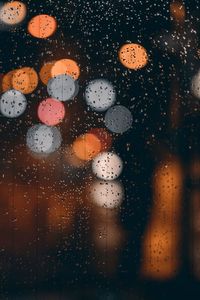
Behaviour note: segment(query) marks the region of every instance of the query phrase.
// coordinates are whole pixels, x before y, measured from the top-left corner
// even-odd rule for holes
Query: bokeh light
[[[172,278],[176,276],[179,268],[179,257],[178,259],[179,251],[178,253],[179,247],[179,238],[176,232],[173,227],[169,227],[168,224],[163,224],[162,227],[159,223],[157,224],[152,223],[150,226],[144,237],[142,267],[142,275],[148,278],[160,280],[167,280]]]
[[[90,188],[90,196],[92,201],[97,205],[105,208],[112,209],[116,208],[120,206],[122,202],[124,194],[124,190],[122,184],[118,181],[108,181],[98,180],[94,182],[93,182]]]
[[[41,69],[39,73],[40,78],[42,82],[46,85],[48,84],[48,82],[52,77],[51,70],[55,62],[56,61],[51,61],[53,62],[48,62],[44,63],[44,64]]]
[[[118,54],[120,62],[127,68],[135,70],[141,69],[142,68],[147,64],[148,60],[148,56],[145,48],[142,46],[138,44],[132,43],[128,44],[126,44],[121,47]]]
[[[41,122],[47,125],[53,126],[59,124],[64,119],[65,115],[65,108],[62,102],[59,101],[51,98],[47,98],[40,103],[38,109],[38,116]]]
[[[27,101],[24,95],[20,92],[12,89],[7,91],[1,96],[0,101],[0,110],[3,116],[4,115],[6,117],[13,118],[18,117],[23,114],[27,106]]]
[[[2,91],[4,92],[8,90],[13,88],[12,83],[13,74],[17,71],[15,70],[11,70],[13,71],[10,71],[3,76],[2,81]]]
[[[93,134],[100,140],[101,144],[101,151],[106,151],[110,150],[110,149],[112,145],[112,137],[110,133],[104,128],[93,128],[87,132]]]
[[[26,8],[25,4],[20,1],[11,1],[13,2],[8,2],[3,5],[0,9],[0,21],[8,25],[16,25],[22,22],[26,16]]]
[[[77,87],[74,80],[71,76],[65,75],[59,75],[49,80],[47,87],[48,94],[53,98],[54,98],[61,101],[67,101],[72,99],[73,98],[77,91]]]
[[[24,94],[29,94],[33,92],[36,88],[38,84],[38,76],[36,72],[33,68],[28,67],[24,67],[15,71],[12,77],[12,85],[14,89],[18,90]]]
[[[125,132],[131,128],[133,120],[132,114],[131,114],[130,110],[125,107],[121,105],[111,107],[106,113],[105,116],[105,125],[111,132],[116,133],[121,133],[121,134]]]
[[[78,65],[74,60],[70,59],[63,59],[56,61],[52,67],[51,71],[52,77],[55,77],[59,75],[65,75],[63,74],[70,76],[75,80],[76,80],[79,78],[80,74],[80,69]]]
[[[101,143],[99,139],[93,134],[89,133],[85,133],[87,134],[82,135],[75,140],[72,146],[73,150],[75,154],[79,159],[87,161],[92,160],[95,156],[99,154],[101,150]]]
[[[170,5],[170,14],[171,16],[175,21],[179,23],[183,23],[185,19],[186,12],[185,11],[185,7],[183,3],[183,1],[179,0],[175,0],[177,1],[173,1]]]
[[[87,86],[85,91],[85,95],[86,103],[95,111],[104,111],[106,110],[114,104],[116,100],[116,93],[114,88],[112,84],[106,80],[104,79],[98,79],[91,81]]]
[[[31,19],[28,25],[28,31],[33,37],[40,38],[40,39],[47,38],[54,34],[54,31],[55,33],[57,27],[57,23],[54,17],[45,14],[41,14],[36,16]]]
[[[145,277],[149,277],[151,278],[165,280],[175,276],[178,270],[180,261],[179,253],[180,239],[181,209],[181,205],[183,185],[183,171],[179,160],[174,157],[173,159],[164,161],[156,167],[153,179],[153,203],[151,216],[144,236],[143,247],[143,257],[142,272]]]
[[[155,173],[153,178],[154,204],[154,210],[156,211],[155,216],[160,216],[160,221],[167,222],[173,219],[178,221],[181,211],[181,204],[183,184],[183,171],[178,160],[173,160],[175,161],[170,161],[163,163],[156,168]]]
[[[50,127],[45,125],[37,124],[28,129],[26,140],[28,148],[33,152],[37,153],[41,153],[48,154],[52,153],[58,149],[60,147],[62,140],[60,132],[57,127]]]
[[[99,178],[105,180],[112,180],[117,179],[120,175],[123,169],[123,163],[121,159],[117,154],[110,152],[103,152],[94,158],[92,165],[92,169],[94,174]]]

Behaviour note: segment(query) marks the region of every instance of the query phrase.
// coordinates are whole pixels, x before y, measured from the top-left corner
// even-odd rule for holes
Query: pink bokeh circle
[[[63,103],[55,99],[51,98],[47,98],[40,103],[38,109],[38,117],[42,123],[43,123],[50,126],[54,126],[62,122],[65,116],[65,108]]]

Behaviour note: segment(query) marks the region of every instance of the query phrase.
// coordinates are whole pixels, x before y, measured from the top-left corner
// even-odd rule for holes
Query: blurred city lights
[[[159,280],[168,280],[175,277],[179,269],[180,264],[179,251],[179,237],[176,231],[173,226],[168,226],[168,224],[159,224],[149,223],[149,228],[146,232],[144,238],[143,251],[142,275],[147,278]]]
[[[48,84],[48,82],[52,77],[51,70],[55,62],[56,61],[51,61],[53,62],[48,62],[44,63],[41,69],[40,70],[39,75],[42,82],[46,85]]]
[[[132,114],[131,114],[130,110],[125,107],[121,105],[117,105],[112,107],[106,112],[105,117],[105,125],[111,132],[116,133],[121,133],[121,134],[125,132],[131,128],[133,120]]]
[[[10,118],[14,118],[18,117],[22,115],[26,109],[27,105],[27,101],[25,96],[20,92],[16,90],[12,89],[7,91],[3,94],[2,95],[0,99],[0,112],[6,117]]]
[[[82,135],[75,140],[72,146],[74,153],[79,159],[84,160],[86,161],[91,160],[100,153],[101,149],[101,143],[99,139],[95,135],[90,133],[85,133],[87,134]]]
[[[40,39],[47,38],[51,36],[55,33],[57,27],[57,23],[54,17],[45,14],[41,14],[36,16],[31,19],[28,25],[28,31],[33,37],[40,38]]]
[[[113,209],[118,207],[121,205],[124,195],[124,190],[122,184],[118,181],[111,181],[95,180],[97,181],[93,182],[90,188],[90,196],[92,201],[97,205],[104,208]]]
[[[48,154],[52,153],[57,150],[60,146],[62,141],[61,135],[57,127],[50,127],[45,125],[37,124],[28,129],[27,135],[26,138],[27,145],[30,150],[36,153],[43,153]]]
[[[126,44],[121,47],[119,51],[119,59],[122,64],[127,68],[131,69],[136,70],[143,68],[147,64],[148,60],[148,56],[145,48],[142,46],[138,44],[130,43],[131,44]]]
[[[65,116],[65,108],[62,102],[59,101],[51,98],[48,98],[40,102],[38,109],[38,117],[42,123],[53,126],[58,124],[63,121],[63,120]]]
[[[10,71],[3,76],[2,81],[2,91],[4,92],[8,90],[13,88],[12,81],[13,75],[16,71],[17,70],[14,70]]]
[[[94,174],[99,178],[105,180],[112,180],[117,179],[120,175],[123,169],[123,163],[121,159],[117,154],[110,152],[103,152],[94,158],[92,165],[92,169]]]
[[[112,84],[106,80],[104,79],[98,79],[91,81],[87,86],[85,91],[85,95],[86,103],[95,111],[104,111],[106,110],[114,104],[116,100],[116,93],[114,88]]]
[[[0,21],[8,25],[16,25],[22,22],[26,16],[26,7],[24,3],[20,1],[13,1],[11,2],[6,2],[0,9]]]
[[[147,226],[143,242],[143,257],[142,272],[143,276],[155,279],[166,280],[176,276],[179,269],[180,263],[179,251],[180,243],[181,206],[183,184],[183,175],[182,168],[178,159],[174,158],[173,160],[165,161],[156,168],[153,179],[153,204],[151,213],[151,217]]]
[[[61,101],[66,101],[70,100],[74,97],[77,92],[77,85],[76,85],[74,80],[71,76],[65,75],[59,75],[49,80],[47,87],[48,94],[53,98],[54,98]]]
[[[15,71],[12,76],[12,85],[14,89],[18,90],[24,94],[29,94],[33,92],[36,88],[38,84],[38,76],[36,72],[33,68],[28,67],[24,67]]]
[[[75,80],[77,80],[79,78],[80,74],[80,69],[78,65],[74,60],[70,59],[62,59],[55,62],[52,67],[51,72],[52,77],[55,77],[59,75],[66,75],[70,76]]]

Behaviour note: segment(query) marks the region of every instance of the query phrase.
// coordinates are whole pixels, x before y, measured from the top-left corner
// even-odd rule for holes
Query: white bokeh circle
[[[87,105],[91,107],[92,110],[97,111],[104,111],[106,110],[114,104],[116,100],[116,93],[112,83],[104,79],[98,79],[91,81],[87,86],[85,92],[85,97]]]
[[[129,109],[128,110],[125,106],[119,105],[117,105],[112,107],[106,112],[105,117],[105,125],[111,132],[116,133],[121,133],[121,134],[125,132],[131,128],[133,122],[133,118],[131,113]]]
[[[13,90],[9,90],[2,94],[2,95],[0,99],[0,110],[1,112],[5,117],[14,118],[18,117],[23,114],[26,109],[27,105],[27,101],[25,96],[19,91],[12,89]]]
[[[48,81],[47,88],[48,93],[51,97],[61,101],[68,101],[72,99],[78,92],[78,84],[71,76],[67,75],[59,75],[55,77],[54,77]]]
[[[105,180],[113,180],[117,179],[120,175],[122,171],[123,167],[123,163],[121,159],[117,154],[110,152],[103,152],[94,158],[94,159],[92,163],[92,169],[94,174],[99,178]]]
[[[39,153],[49,154],[54,152],[55,151],[60,147],[62,140],[60,132],[57,128],[52,126],[52,127],[45,125],[41,124],[37,124],[28,129],[27,135],[26,138],[26,142],[28,147],[32,152]]]
[[[121,204],[124,196],[124,192],[123,185],[118,181],[112,181],[97,180],[91,185],[90,189],[90,192],[91,200],[98,206],[110,209],[118,208]]]

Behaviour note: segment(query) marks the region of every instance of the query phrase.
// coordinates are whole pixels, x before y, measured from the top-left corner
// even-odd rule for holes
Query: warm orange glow
[[[48,198],[46,204],[47,209],[46,214],[46,220],[48,231],[47,229],[46,236],[46,243],[55,247],[57,240],[64,236],[66,241],[67,236],[71,231],[73,228],[74,217],[74,213],[76,208],[76,201],[71,201],[73,197],[67,193],[63,192],[61,193],[53,193],[52,195],[48,195]]]
[[[126,44],[121,47],[119,51],[119,59],[122,64],[127,68],[135,70],[143,68],[146,65],[148,61],[148,56],[145,48],[138,44],[130,43],[132,44]]]
[[[70,59],[61,59],[54,63],[54,64],[51,70],[52,77],[54,77],[60,75],[65,74],[70,76],[76,80],[80,75],[80,69],[78,65],[74,60]]]
[[[106,250],[115,252],[117,250],[115,249],[120,249],[124,239],[123,231],[120,225],[115,222],[110,222],[106,221],[92,225],[94,226],[93,235],[93,239],[96,247],[100,250]]]
[[[200,179],[200,159],[198,158],[195,159],[195,157],[190,166],[190,175],[192,179],[197,181],[198,180]]]
[[[68,164],[73,167],[76,168],[80,168],[84,167],[86,162],[83,160],[82,160],[76,156],[74,152],[72,147],[68,147],[65,152],[65,158]]]
[[[94,135],[89,133],[87,133],[77,138],[74,142],[72,147],[75,154],[79,159],[87,161],[92,160],[95,156],[99,154],[101,150],[101,143],[99,139]]]
[[[59,230],[59,227],[61,230],[62,226],[61,223],[65,216],[64,215],[64,208],[62,204],[58,203],[54,203],[54,205],[51,205],[48,210],[48,224],[55,229]]]
[[[101,144],[101,151],[106,151],[110,150],[110,149],[112,145],[112,137],[111,135],[106,129],[102,128],[94,128],[92,129],[87,133],[95,134],[94,135],[100,140]]]
[[[170,5],[170,13],[172,18],[177,22],[184,22],[185,18],[185,7],[181,0],[177,1],[179,0],[172,2]]]
[[[20,24],[18,23],[22,22],[26,15],[26,8],[25,4],[19,1],[12,1],[14,2],[9,2],[4,4],[2,8],[0,10],[0,20],[4,23],[11,25]]]
[[[24,67],[24,68],[17,70],[13,75],[12,80],[12,84],[14,89],[18,90],[24,94],[28,94],[33,92],[36,88],[38,84],[38,76],[36,72],[33,68],[28,67]]]
[[[10,71],[6,74],[3,76],[2,81],[2,91],[5,92],[8,90],[13,88],[12,83],[13,74],[17,71],[15,70],[11,70],[13,71]]]
[[[162,218],[163,223],[173,219],[178,221],[181,211],[180,212],[182,195],[183,181],[183,171],[178,160],[172,161],[167,161],[159,166],[157,168],[155,172],[153,181],[154,201],[154,205],[153,207],[155,216]]]
[[[156,168],[153,179],[153,204],[151,217],[144,236],[143,249],[143,253],[142,276],[163,280],[167,280],[176,275],[178,270],[180,261],[179,257],[180,243],[181,206],[183,183],[183,171],[180,162],[175,158],[170,160],[165,161]]]
[[[39,74],[41,81],[46,85],[47,85],[49,80],[52,78],[51,74],[51,70],[55,62],[56,61],[51,61],[53,62],[46,62],[42,67]]]
[[[152,223],[149,227],[144,237],[143,250],[143,262],[141,271],[143,276],[150,278],[162,280],[167,280],[176,276],[179,266],[179,237],[176,230],[174,230],[173,226],[169,227],[168,225],[161,225]]]
[[[9,180],[0,185],[0,208],[1,212],[0,233],[0,247],[8,252],[16,255],[20,254],[21,255],[26,252],[28,248],[31,249],[30,246],[33,240],[34,232],[35,228],[34,223],[35,200],[37,197],[37,192],[32,186],[15,184],[9,178]],[[14,231],[14,236],[11,235]],[[11,220],[13,224],[10,224]]]
[[[193,238],[197,238],[195,239],[200,242],[199,236],[200,228],[200,200],[199,202],[200,196],[200,191],[198,190],[195,191],[194,190],[191,196],[191,214],[190,218],[191,222],[191,227],[193,231],[194,235]],[[200,256],[199,258],[199,268],[200,266]]]
[[[37,38],[47,38],[51,36],[56,30],[57,26],[57,23],[54,17],[44,14],[40,15],[38,15],[32,18],[28,25],[28,32],[33,36]]]

